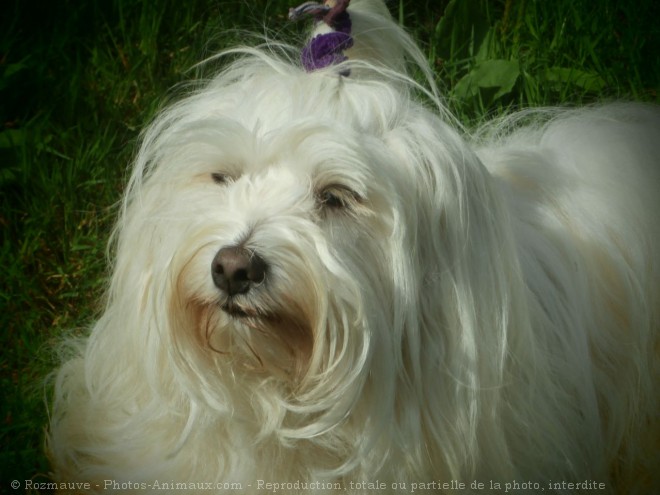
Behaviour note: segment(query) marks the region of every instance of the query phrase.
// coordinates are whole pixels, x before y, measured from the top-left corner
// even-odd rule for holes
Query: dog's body
[[[168,487],[179,494],[185,483],[210,483],[218,490],[241,487],[246,493],[333,493],[338,487],[354,493],[389,493],[418,482],[435,491],[477,492],[516,482],[521,492],[575,491],[566,483],[599,482],[600,493],[636,485],[641,491],[653,485],[653,454],[657,454],[657,354],[660,296],[660,267],[656,252],[660,242],[660,113],[653,107],[626,105],[537,113],[545,123],[498,135],[513,119],[484,130],[482,139],[467,142],[445,118],[417,103],[397,52],[417,53],[377,0],[355,0],[351,8],[355,45],[349,55],[350,76],[339,75],[334,67],[307,73],[285,59],[254,49],[197,93],[162,113],[145,135],[128,188],[116,236],[116,259],[105,312],[77,353],[58,372],[49,444],[56,480],[90,481],[92,490]]]

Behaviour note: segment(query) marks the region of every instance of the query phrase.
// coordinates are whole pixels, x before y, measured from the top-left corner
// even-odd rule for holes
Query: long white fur
[[[115,234],[115,256],[105,310],[91,332],[57,373],[48,446],[56,480],[91,481],[99,492],[107,479],[118,483],[239,482],[246,493],[257,493],[258,480],[296,484],[285,493],[335,493],[311,482],[337,482],[350,493],[351,481],[381,481],[393,493],[392,483],[459,481],[470,482],[536,482],[552,493],[550,482],[605,482],[607,492],[657,487],[659,271],[657,251],[660,239],[660,112],[639,103],[521,113],[484,127],[471,138],[461,131],[430,88],[426,98],[405,71],[404,55],[430,73],[412,40],[391,20],[381,0],[354,0],[350,7],[356,44],[350,55],[351,77],[340,77],[335,67],[307,74],[276,46],[231,51],[242,56],[197,92],[165,110],[146,131],[132,171]],[[264,285],[249,296],[248,305],[278,318],[234,318],[221,310],[209,267],[219,248],[240,243],[258,252],[271,265]],[[323,206],[318,194],[335,184],[349,188],[359,197],[340,212]],[[213,183],[212,172],[227,175],[226,184]]]

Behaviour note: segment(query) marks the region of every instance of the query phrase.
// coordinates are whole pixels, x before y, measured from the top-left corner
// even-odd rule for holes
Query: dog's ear
[[[392,130],[386,139],[388,148],[413,179],[409,184],[400,214],[405,217],[406,234],[395,258],[399,273],[412,272],[415,276],[408,281],[409,301],[416,301],[403,307],[398,319],[408,326],[402,334],[405,353],[402,361],[408,364],[407,377],[422,389],[431,410],[440,410],[447,395],[438,392],[440,386],[433,370],[439,355],[443,357],[443,368],[456,382],[445,391],[458,404],[493,403],[509,350],[521,344],[530,330],[525,309],[525,289],[516,259],[516,247],[500,201],[478,156],[467,147],[458,133],[438,118],[421,109],[405,125]],[[436,445],[442,445],[443,451],[435,455],[459,455],[465,444],[451,445],[447,438],[474,438],[479,423],[493,419],[448,417],[431,419],[427,431],[439,432]],[[512,343],[511,328],[516,328],[518,342]],[[493,443],[505,441],[492,435]]]

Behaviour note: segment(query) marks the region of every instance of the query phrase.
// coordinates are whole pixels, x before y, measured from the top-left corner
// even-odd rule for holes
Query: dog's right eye
[[[222,185],[226,184],[229,180],[229,176],[227,174],[220,172],[215,172],[211,173],[211,175],[212,180],[217,184],[221,184]]]

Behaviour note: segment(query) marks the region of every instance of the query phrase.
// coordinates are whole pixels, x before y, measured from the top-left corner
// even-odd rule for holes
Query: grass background
[[[43,428],[47,420],[45,404],[48,394],[43,380],[56,363],[52,345],[63,332],[83,332],[96,315],[106,275],[105,249],[114,214],[139,132],[166,98],[176,98],[176,85],[197,75],[188,68],[205,56],[244,40],[241,29],[263,33],[266,25],[272,37],[294,40],[301,35],[301,26],[288,25],[285,14],[296,0],[130,0],[44,1],[11,0],[0,17],[0,368],[0,493],[10,492],[9,480],[47,480],[48,465],[43,453]],[[390,10],[421,42],[451,108],[467,123],[474,124],[489,116],[524,106],[587,103],[603,99],[660,100],[660,61],[659,9],[653,0],[434,0],[391,1]]]

